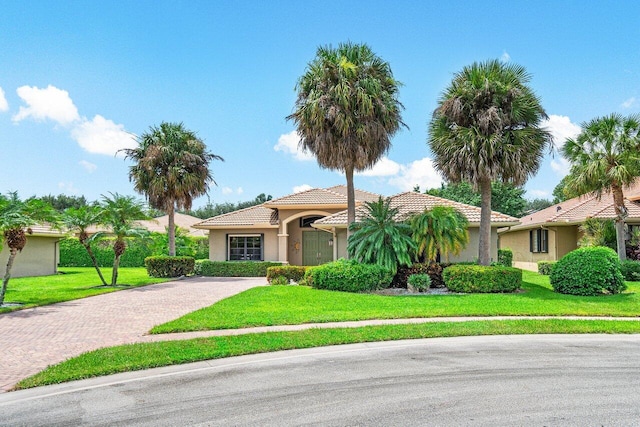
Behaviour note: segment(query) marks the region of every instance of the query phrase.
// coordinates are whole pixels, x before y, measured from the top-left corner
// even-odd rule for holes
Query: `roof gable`
[[[200,228],[204,229],[245,226],[262,226],[266,228],[271,227],[277,227],[279,223],[278,218],[278,211],[267,207],[263,204],[216,216],[200,222],[192,226],[195,228]]]

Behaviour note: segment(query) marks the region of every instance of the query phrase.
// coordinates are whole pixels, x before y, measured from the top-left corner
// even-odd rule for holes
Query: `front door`
[[[333,261],[333,248],[330,242],[332,238],[331,234],[323,231],[315,230],[311,231],[303,231],[302,236],[303,245],[302,249],[303,265],[310,266],[318,265]]]

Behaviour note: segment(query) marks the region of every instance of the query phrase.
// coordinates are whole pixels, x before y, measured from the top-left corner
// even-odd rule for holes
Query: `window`
[[[227,239],[228,255],[227,259],[231,261],[247,260],[256,261],[263,261],[263,234],[253,234],[251,235],[227,235]]]
[[[544,229],[536,229],[534,230],[530,230],[530,252],[537,253],[548,253],[548,230]]]
[[[315,221],[324,218],[321,216],[307,216],[309,217],[304,217],[300,218],[300,228],[311,228],[311,224],[315,222]]]

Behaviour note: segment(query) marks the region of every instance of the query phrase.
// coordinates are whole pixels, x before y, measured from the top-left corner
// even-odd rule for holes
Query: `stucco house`
[[[17,254],[12,267],[11,272],[12,277],[40,276],[56,274],[59,258],[59,247],[58,242],[66,236],[64,232],[43,225],[31,226],[32,233],[27,235],[27,243],[23,250]],[[9,255],[9,250],[4,244],[0,256],[0,272],[4,275]]]
[[[241,260],[256,260],[273,261],[297,265],[317,265],[347,256],[347,202],[345,186],[336,186],[324,189],[317,188],[272,200],[260,205],[214,217],[198,223],[193,227],[209,230],[210,259],[214,261]],[[397,220],[402,220],[427,208],[438,205],[453,206],[462,212],[469,221],[470,243],[460,256],[452,257],[451,261],[476,259],[477,255],[480,208],[416,192],[407,192],[391,197],[391,205],[400,209]],[[492,258],[497,259],[497,228],[517,225],[518,219],[496,212],[492,212]],[[378,200],[379,195],[356,189],[356,221],[365,215],[364,202]]]
[[[568,200],[520,218],[520,224],[499,230],[500,248],[510,248],[513,252],[514,267],[536,271],[538,261],[557,261],[569,252],[577,248],[582,234],[579,229],[580,225],[588,218],[608,219],[616,219],[612,194],[604,193],[600,199],[591,195],[585,195]],[[640,227],[640,183],[623,189],[625,197],[625,206],[629,215],[625,221],[629,228]]]

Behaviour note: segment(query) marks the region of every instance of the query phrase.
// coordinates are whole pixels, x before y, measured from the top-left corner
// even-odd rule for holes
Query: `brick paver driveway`
[[[113,345],[137,342],[155,325],[168,321],[200,308],[208,306],[222,299],[256,286],[266,285],[265,278],[190,278],[185,280],[152,285],[41,307],[0,314],[0,392],[8,390],[20,380],[41,370],[49,365],[57,363],[90,350]]]

